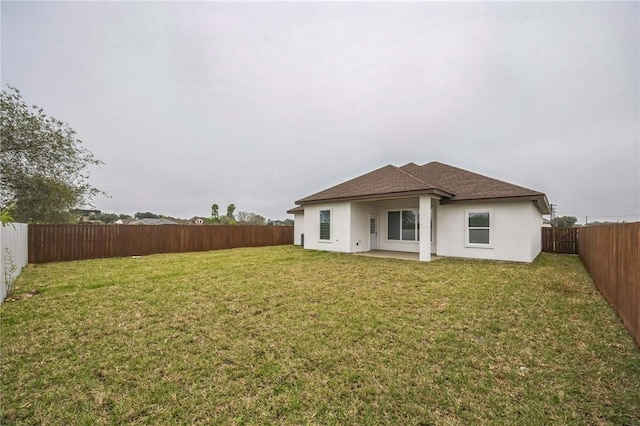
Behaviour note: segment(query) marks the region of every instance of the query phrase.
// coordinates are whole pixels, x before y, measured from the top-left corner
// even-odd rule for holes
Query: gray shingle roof
[[[437,189],[435,186],[404,170],[392,165],[388,165],[325,190],[314,194],[297,201],[296,204],[303,204],[307,202],[382,195],[388,196],[394,194],[403,194],[409,192],[420,192]]]
[[[136,220],[128,223],[130,224],[128,225],[176,225],[177,223],[168,219],[160,218],[162,219],[150,218],[145,218],[143,219]]]
[[[438,187],[447,190],[456,195],[450,200],[470,200],[519,197],[544,196],[543,193],[472,172],[445,164],[437,162],[433,162],[420,166],[410,163],[400,168],[422,179],[428,180]]]
[[[300,206],[295,206],[294,208],[287,210],[288,215],[289,214],[302,213],[304,212],[304,207]]]
[[[391,165],[386,166],[350,180],[296,201],[297,205],[326,201],[385,198],[397,196],[416,196],[422,194],[433,193],[443,197],[443,201],[450,202],[478,200],[511,199],[521,198],[536,201],[538,207],[543,214],[549,214],[549,205],[544,193],[485,176],[439,162],[431,162],[421,166],[411,163],[398,167]]]

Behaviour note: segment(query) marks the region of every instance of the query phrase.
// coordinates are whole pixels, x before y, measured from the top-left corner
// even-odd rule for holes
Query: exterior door
[[[378,217],[376,216],[371,216],[369,217],[370,221],[370,247],[369,245],[370,250],[377,250],[378,248]]]

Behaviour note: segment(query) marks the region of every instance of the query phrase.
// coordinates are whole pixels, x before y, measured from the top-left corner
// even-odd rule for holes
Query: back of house
[[[543,224],[543,215],[550,214],[550,205],[544,193],[438,162],[431,162],[421,166],[411,163],[398,167],[389,165],[295,201],[297,206],[287,212],[294,215],[294,243],[308,249],[323,250],[350,253],[380,250],[418,253],[421,261],[429,261],[433,255],[527,262],[532,262],[541,250],[540,228]]]

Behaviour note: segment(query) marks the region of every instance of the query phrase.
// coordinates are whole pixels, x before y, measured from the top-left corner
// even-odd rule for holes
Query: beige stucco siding
[[[527,262],[531,262],[540,251],[540,229],[542,221],[542,216],[532,203],[528,201],[521,202],[497,203],[447,204],[439,206],[437,226],[437,254],[443,256],[490,259]],[[491,247],[474,247],[466,244],[466,212],[471,211],[481,211],[487,210],[492,212],[491,237]]]
[[[305,242],[304,247],[308,249],[323,250],[339,252],[350,252],[350,227],[351,221],[350,217],[351,207],[349,202],[336,202],[332,203],[305,205],[304,226]],[[320,210],[330,210],[331,214],[331,236],[330,240],[320,240]]]

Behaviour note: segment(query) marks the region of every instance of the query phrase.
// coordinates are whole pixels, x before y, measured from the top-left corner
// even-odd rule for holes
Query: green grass
[[[543,254],[532,265],[450,259],[425,263],[307,251],[289,246],[46,264],[27,267],[18,280],[16,294],[38,289],[36,297],[1,304],[1,424],[424,424],[640,424],[640,353],[614,313],[597,292],[577,257]]]

